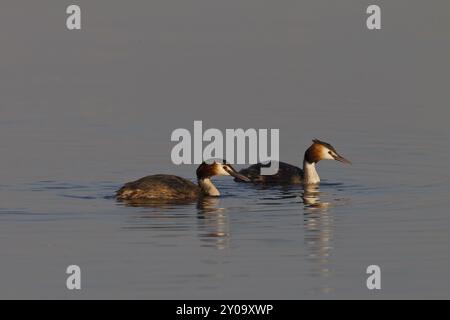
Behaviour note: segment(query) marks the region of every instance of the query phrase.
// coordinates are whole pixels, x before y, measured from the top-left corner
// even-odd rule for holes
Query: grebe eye
[[[330,151],[327,152],[331,155],[332,155],[332,152]]]

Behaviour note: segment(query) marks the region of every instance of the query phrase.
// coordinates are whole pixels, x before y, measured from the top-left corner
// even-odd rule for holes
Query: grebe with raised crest
[[[258,163],[239,171],[239,173],[249,178],[250,181],[256,183],[281,184],[316,184],[320,182],[319,176],[316,170],[316,163],[322,160],[335,160],[343,163],[350,164],[351,162],[338,154],[334,147],[330,144],[313,138],[313,144],[305,151],[303,163],[303,170],[300,168],[283,162],[279,162],[279,169],[277,173],[273,175],[261,175],[260,173],[261,167],[269,167],[271,163],[264,164]],[[240,182],[245,180],[234,179],[235,181]]]

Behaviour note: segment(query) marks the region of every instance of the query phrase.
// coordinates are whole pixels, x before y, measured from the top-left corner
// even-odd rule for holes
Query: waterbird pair
[[[116,192],[116,198],[119,200],[132,201],[191,201],[203,196],[211,196],[215,197],[220,196],[220,193],[210,179],[214,176],[230,176],[234,177],[236,182],[247,182],[273,184],[317,184],[321,181],[316,170],[316,163],[322,160],[335,160],[344,163],[350,164],[350,161],[339,155],[333,146],[327,143],[314,138],[312,145],[305,152],[303,162],[303,169],[283,162],[279,162],[279,168],[277,173],[273,175],[261,175],[260,172],[261,167],[270,166],[270,163],[266,164],[259,163],[251,166],[238,172],[229,164],[225,161],[208,163],[204,162],[196,169],[197,181],[197,185],[186,179],[177,176],[164,174],[149,175],[138,180],[127,183]]]

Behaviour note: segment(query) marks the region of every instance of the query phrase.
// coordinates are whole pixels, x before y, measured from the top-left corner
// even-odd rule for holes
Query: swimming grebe
[[[233,176],[238,179],[246,181],[250,181],[248,178],[240,174],[230,165],[224,160],[223,163],[216,162],[208,163],[203,162],[196,170],[198,185],[186,179],[177,176],[164,174],[150,175],[142,178],[138,180],[127,183],[115,193],[118,200],[151,200],[164,201],[168,200],[181,201],[188,201],[197,199],[201,196],[220,196],[220,193],[211,181],[211,176]]]
[[[269,167],[271,163],[265,164],[258,163],[240,171],[239,173],[248,177],[252,182],[263,183],[286,184],[296,184],[300,183],[307,184],[316,184],[320,182],[320,179],[315,168],[315,164],[321,160],[336,160],[344,163],[351,164],[348,160],[338,154],[334,147],[327,143],[313,138],[313,143],[306,151],[304,155],[303,166],[303,170],[298,167],[283,162],[279,162],[279,169],[277,173],[273,175],[261,175],[260,172],[261,167]],[[235,181],[240,182],[240,180],[235,179]]]

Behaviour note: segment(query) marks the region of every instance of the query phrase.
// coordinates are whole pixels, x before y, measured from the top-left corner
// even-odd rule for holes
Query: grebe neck
[[[316,170],[314,161],[313,163],[309,162],[305,159],[303,163],[303,171],[304,175],[303,179],[303,183],[308,184],[317,184],[320,182],[320,178]]]
[[[216,187],[215,187],[210,178],[203,178],[198,180],[198,184],[203,195],[210,196],[220,196],[220,193]]]

